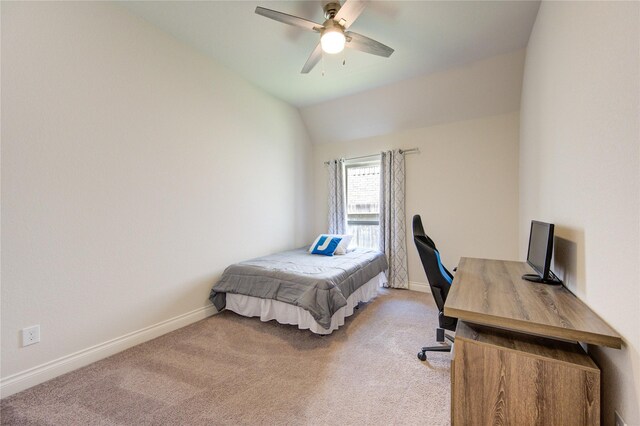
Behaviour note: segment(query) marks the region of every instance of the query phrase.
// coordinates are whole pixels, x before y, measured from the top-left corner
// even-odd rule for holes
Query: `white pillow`
[[[342,239],[335,251],[334,254],[339,255],[343,255],[347,253],[349,245],[353,236],[345,234],[320,234],[313,243],[310,247],[308,251],[311,252],[318,242],[319,239],[323,236],[338,237],[342,238]]]
[[[353,236],[351,235],[345,234],[343,235],[339,235],[342,239],[336,250],[333,254],[339,255],[343,255],[347,253],[349,251],[348,248],[351,242]]]

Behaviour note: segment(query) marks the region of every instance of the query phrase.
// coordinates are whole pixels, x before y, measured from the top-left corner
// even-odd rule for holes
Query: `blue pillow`
[[[318,239],[312,250],[312,254],[319,254],[329,256],[333,256],[342,238],[324,235]]]

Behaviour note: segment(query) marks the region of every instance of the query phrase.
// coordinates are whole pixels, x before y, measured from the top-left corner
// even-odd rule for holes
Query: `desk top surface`
[[[487,325],[519,332],[564,340],[577,341],[620,349],[622,341],[620,335],[606,323],[583,302],[562,286],[554,286],[526,281],[521,278],[523,274],[532,272],[531,268],[523,262],[469,258],[462,258],[446,301],[444,311],[445,315],[455,317],[468,322]]]

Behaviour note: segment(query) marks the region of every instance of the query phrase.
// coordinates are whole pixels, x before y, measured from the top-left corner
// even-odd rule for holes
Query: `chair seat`
[[[450,317],[445,315],[441,312],[439,312],[439,327],[450,331],[454,331],[456,330],[457,322],[457,318]]]

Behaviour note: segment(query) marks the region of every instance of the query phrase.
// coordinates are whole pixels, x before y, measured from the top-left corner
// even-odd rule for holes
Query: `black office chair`
[[[454,338],[446,333],[445,330],[455,331],[457,322],[456,318],[445,316],[443,312],[445,302],[454,276],[442,265],[439,253],[433,240],[425,234],[420,215],[414,215],[413,220],[413,234],[415,243],[422,263],[434,298],[439,311],[439,325],[436,340],[442,344],[437,346],[423,347],[418,354],[418,358],[422,361],[426,361],[426,352],[430,351],[441,352],[447,352],[451,351],[451,345],[445,343],[445,339],[454,342]]]

